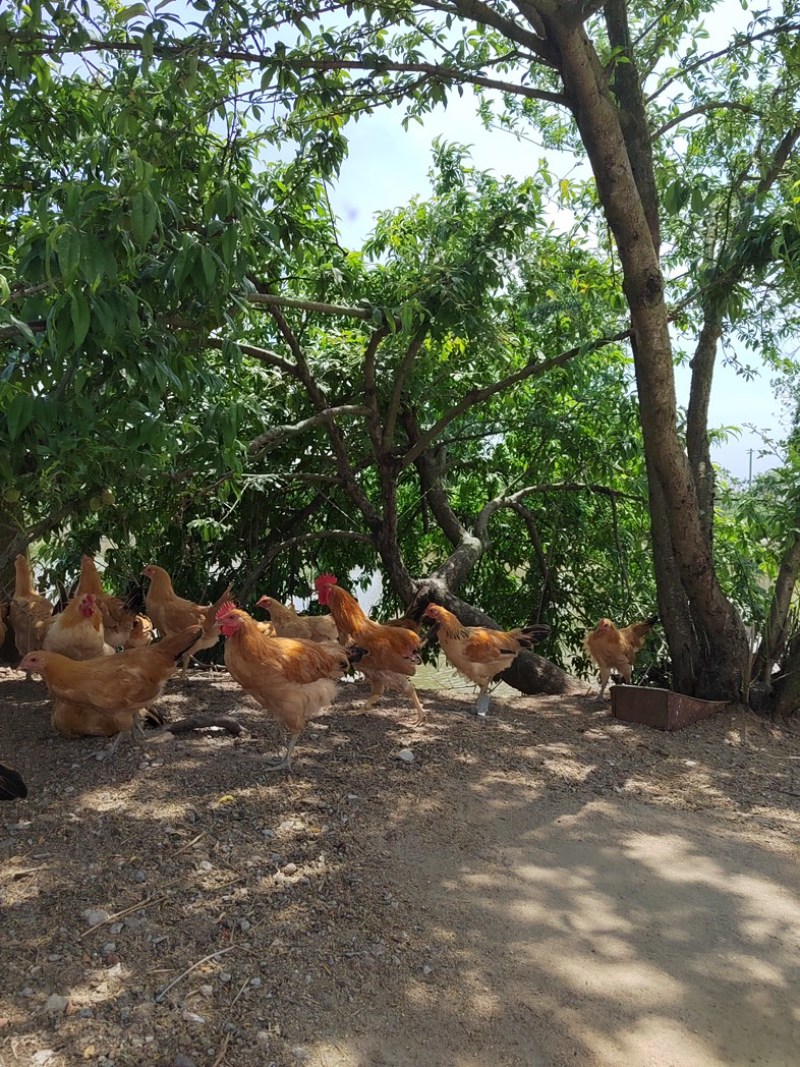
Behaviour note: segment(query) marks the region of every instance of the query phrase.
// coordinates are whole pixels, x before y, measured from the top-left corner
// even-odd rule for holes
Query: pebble
[[[36,1051],[31,1058],[32,1067],[45,1067],[56,1055],[54,1050],[48,1049]]]
[[[110,913],[102,909],[94,909],[90,908],[84,910],[81,914],[86,920],[88,926],[94,926],[102,923],[108,920]]]
[[[209,997],[213,996],[213,986],[210,984],[204,984],[199,987],[200,993],[205,997]]]
[[[406,748],[398,751],[396,757],[397,759],[407,763],[411,763],[415,761],[415,756],[412,750]]]
[[[172,1067],[196,1067],[194,1061],[180,1053],[174,1057]]]
[[[291,875],[296,873],[298,868],[296,864],[291,862],[286,864],[283,868],[283,873],[287,875]]]
[[[233,975],[229,972],[221,972],[219,976],[220,982],[224,984],[229,984],[232,980]]]
[[[116,952],[117,948],[116,942],[111,941],[104,944],[101,951],[103,955],[109,955]]]
[[[45,1010],[51,1014],[63,1013],[66,1009],[69,1003],[69,998],[56,994],[52,994],[45,1003]]]
[[[200,1025],[204,1025],[206,1021],[205,1017],[189,1011],[185,1011],[181,1014],[184,1021]]]
[[[208,872],[213,870],[213,866],[211,862],[207,860],[203,860],[198,865],[198,870],[204,872]]]
[[[257,977],[253,977],[250,982],[251,987],[256,989],[261,988],[262,984],[261,978]]]

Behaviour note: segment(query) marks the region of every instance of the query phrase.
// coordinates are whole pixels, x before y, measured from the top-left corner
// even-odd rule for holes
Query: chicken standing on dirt
[[[456,616],[440,605],[429,603],[422,616],[434,621],[436,638],[449,663],[462,674],[480,688],[474,711],[479,717],[485,717],[489,707],[489,686],[495,677],[511,666],[522,650],[531,648],[550,633],[550,628],[543,624],[532,624],[506,632],[479,626],[464,626]]]
[[[53,611],[53,606],[47,599],[36,592],[33,586],[33,579],[30,564],[24,555],[19,554],[15,558],[15,590],[9,609],[9,621],[13,630],[16,647],[19,654],[23,656],[30,651],[41,648],[45,632]]]
[[[315,616],[298,614],[293,606],[284,604],[274,598],[265,595],[258,600],[257,606],[268,612],[277,636],[302,638],[315,641],[338,641],[338,631],[331,614]]]
[[[199,650],[213,647],[219,639],[219,629],[214,620],[220,605],[230,598],[231,588],[230,584],[212,605],[201,605],[176,595],[169,574],[159,566],[150,564],[144,567],[141,573],[151,580],[145,598],[148,615],[162,638],[170,636],[183,630],[189,625],[201,625],[202,633],[195,645],[187,651],[183,658],[182,677],[186,676],[190,657]]]
[[[420,650],[424,642],[418,634],[401,626],[377,623],[368,618],[353,596],[338,585],[338,577],[324,573],[315,579],[315,586],[320,604],[329,607],[341,639],[364,650],[363,657],[357,666],[371,686],[370,695],[364,705],[364,710],[373,707],[382,697],[387,687],[399,689],[401,693],[411,699],[416,711],[415,726],[425,721],[426,713],[410,680],[420,662]]]
[[[27,788],[25,783],[20,774],[14,769],[6,765],[0,763],[0,801],[8,801],[20,798],[25,798],[27,795]]]
[[[619,673],[626,684],[631,684],[632,670],[636,655],[643,645],[646,636],[659,619],[659,615],[653,615],[645,620],[619,630],[609,618],[601,618],[595,628],[587,633],[584,642],[584,647],[599,668],[601,683],[598,699],[602,700],[612,671]]]
[[[106,655],[113,655],[114,649],[105,642],[102,616],[96,596],[92,593],[74,596],[68,603],[63,612],[53,617],[43,639],[43,649],[56,652],[75,660],[87,660]]]
[[[170,637],[141,649],[126,650],[112,656],[77,662],[55,652],[33,651],[23,658],[19,669],[41,674],[52,698],[80,708],[88,708],[105,715],[121,712],[135,712],[148,707],[157,700],[174,671],[176,661],[201,637],[202,628],[195,624]],[[133,736],[139,720],[134,713],[128,732]]]
[[[357,649],[347,650],[335,642],[321,643],[298,638],[269,637],[264,635],[250,615],[229,602],[219,609],[216,620],[225,639],[225,664],[233,678],[286,730],[289,739],[285,756],[270,766],[269,770],[291,769],[291,758],[296,743],[306,724],[319,710],[332,702],[336,693],[337,683],[360,653]]]

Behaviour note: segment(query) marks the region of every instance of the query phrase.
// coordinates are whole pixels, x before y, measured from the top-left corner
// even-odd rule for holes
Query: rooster
[[[496,676],[511,666],[522,650],[530,648],[549,634],[550,628],[543,624],[532,624],[506,632],[479,626],[464,626],[454,614],[438,604],[428,604],[422,616],[434,621],[436,638],[449,663],[459,672],[479,687],[478,699],[474,709],[476,715],[486,717],[489,706],[489,686]]]
[[[194,625],[156,643],[140,649],[125,650],[113,656],[81,661],[72,660],[56,652],[44,651],[29,652],[23,659],[19,669],[41,674],[51,696],[56,700],[107,715],[118,712],[134,712],[148,707],[157,700],[174,670],[175,664],[202,635],[202,626]],[[134,713],[128,732],[132,738],[138,724],[138,718]],[[110,754],[114,753],[122,733],[118,735]]]
[[[363,708],[372,708],[382,697],[386,688],[396,688],[413,702],[416,713],[415,726],[426,720],[426,713],[410,680],[420,662],[420,650],[424,642],[417,633],[402,626],[381,624],[369,619],[352,595],[338,585],[338,578],[331,574],[323,574],[315,579],[315,586],[320,605],[329,607],[341,639],[364,650],[358,668],[370,683],[371,693]]]
[[[0,801],[8,801],[19,798],[25,798],[27,795],[27,788],[25,783],[20,774],[12,768],[4,764],[0,764]]]
[[[320,709],[333,701],[338,681],[360,654],[360,648],[347,650],[335,642],[320,642],[297,638],[268,637],[261,632],[257,623],[250,615],[229,601],[221,606],[216,616],[218,626],[225,639],[225,663],[233,679],[274,718],[278,720],[288,735],[287,749],[282,759],[269,766],[269,770],[291,770],[291,760],[296,743],[306,724]]]
[[[36,592],[33,586],[33,579],[30,564],[24,555],[19,554],[15,558],[15,588],[9,611],[9,621],[13,630],[17,651],[22,656],[32,650],[41,648],[44,635],[53,611],[53,605],[47,599]]]
[[[190,657],[199,650],[213,647],[219,639],[219,630],[214,620],[219,607],[230,597],[231,589],[230,585],[212,605],[201,605],[176,595],[170,576],[162,567],[150,564],[144,567],[141,573],[151,580],[145,599],[148,615],[162,638],[173,635],[191,625],[199,624],[202,628],[202,633],[196,644],[183,655],[182,677],[186,676]]]
[[[312,616],[308,615],[299,615],[293,606],[285,605],[274,598],[265,595],[258,600],[257,606],[268,612],[277,637],[297,637],[315,641],[338,641],[338,630],[331,615]]]
[[[642,648],[645,638],[652,628],[659,620],[659,615],[653,615],[643,621],[618,629],[609,618],[601,618],[595,628],[587,633],[584,642],[584,647],[599,669],[601,684],[598,700],[602,700],[612,671],[620,674],[626,684],[631,684],[632,670],[637,652]]]
[[[46,650],[56,652],[75,660],[86,660],[105,655],[113,655],[114,649],[104,641],[104,629],[100,608],[93,592],[71,598],[63,612],[53,618],[45,634],[42,647]]]

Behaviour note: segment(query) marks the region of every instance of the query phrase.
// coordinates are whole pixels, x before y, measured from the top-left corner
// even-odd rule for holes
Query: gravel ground
[[[28,781],[29,797],[0,809],[0,896],[3,965],[0,998],[0,1066],[180,1067],[382,1067],[539,1067],[796,1065],[800,1014],[794,994],[800,978],[800,724],[769,724],[741,710],[726,711],[674,735],[618,722],[583,689],[567,697],[495,697],[488,723],[470,717],[468,691],[424,692],[430,722],[413,730],[411,708],[388,697],[378,710],[359,715],[364,686],[343,684],[338,702],[310,725],[298,745],[292,776],[264,772],[279,743],[277,729],[225,673],[198,672],[171,682],[159,706],[173,719],[203,711],[233,713],[245,728],[241,737],[207,733],[166,739],[143,750],[123,742],[112,762],[100,760],[110,744],[101,738],[68,741],[53,734],[44,686],[0,667],[0,757],[14,763]]]

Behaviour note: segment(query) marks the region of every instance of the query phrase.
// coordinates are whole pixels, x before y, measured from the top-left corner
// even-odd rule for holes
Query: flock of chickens
[[[521,653],[547,636],[550,627],[535,623],[509,632],[462,624],[453,613],[432,602],[412,614],[383,624],[370,619],[333,574],[321,574],[314,582],[319,604],[330,611],[327,615],[304,616],[272,597],[262,596],[257,605],[269,613],[270,622],[259,622],[232,602],[230,585],[211,605],[199,605],[176,594],[169,574],[158,565],[146,565],[141,573],[150,580],[145,597],[147,616],[139,615],[121,599],[105,593],[92,557],[84,556],[76,589],[62,612],[53,615],[53,605],[35,590],[29,561],[22,554],[15,559],[16,583],[11,603],[0,607],[0,646],[10,626],[21,661],[18,669],[42,676],[52,699],[52,725],[63,736],[116,736],[111,755],[124,734],[138,740],[142,722],[181,662],[184,676],[191,656],[225,638],[225,664],[230,674],[284,729],[288,737],[286,752],[269,768],[290,770],[294,748],[308,720],[333,701],[340,678],[356,667],[371,687],[364,709],[371,708],[392,688],[413,702],[416,726],[427,718],[412,681],[424,647],[436,640],[449,663],[480,689],[474,713],[487,715],[490,685]],[[634,658],[657,617],[619,630],[605,618],[586,636],[585,647],[600,669],[602,696],[612,671],[629,683]],[[26,795],[25,785],[17,772],[0,764],[0,800]],[[430,625],[425,635],[421,633],[423,620]]]

